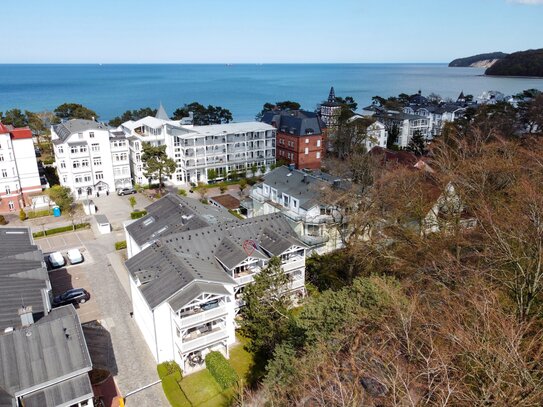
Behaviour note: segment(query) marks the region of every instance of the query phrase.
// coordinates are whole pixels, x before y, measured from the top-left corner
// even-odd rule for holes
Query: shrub
[[[205,358],[206,367],[217,382],[224,390],[234,385],[238,380],[238,376],[236,372],[225,357],[221,353],[217,351],[213,351],[208,354]]]
[[[44,165],[49,165],[53,164],[55,160],[53,159],[55,158],[47,158],[43,160],[42,161]]]
[[[138,219],[146,215],[147,213],[147,211],[143,210],[139,211],[133,211],[131,214],[131,219]]]
[[[45,210],[31,211],[27,212],[27,218],[30,219],[48,216],[50,216],[54,213],[52,213],[52,209],[43,209]]]
[[[178,193],[181,197],[182,196],[186,197],[187,195],[187,191],[184,189],[180,188],[178,191]]]
[[[228,212],[239,219],[244,219],[244,217],[240,215],[237,211],[230,209],[229,208]]]
[[[4,216],[2,215],[0,215],[0,225],[5,225],[9,222],[6,221]]]
[[[118,250],[126,249],[127,248],[127,244],[126,240],[122,240],[124,241],[119,241],[115,243],[115,249]]]
[[[27,216],[24,210],[24,209],[21,208],[19,213],[19,217],[21,221],[23,221],[27,219]]]
[[[181,369],[179,365],[174,361],[167,361],[157,365],[157,370],[159,377],[159,378],[163,379],[165,377],[169,375],[177,374],[177,372],[179,377],[178,381],[182,380],[181,379]]]

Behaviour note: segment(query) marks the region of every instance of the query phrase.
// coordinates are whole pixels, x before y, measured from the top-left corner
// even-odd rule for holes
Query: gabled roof
[[[0,231],[0,332],[9,327],[16,327],[20,325],[20,319],[18,315],[18,310],[22,305],[31,306],[36,317],[45,312],[43,295],[42,291],[50,289],[49,277],[43,261],[43,254],[33,242],[28,228],[8,228],[2,227]]]
[[[221,284],[202,282],[195,282],[180,291],[168,301],[173,310],[178,310],[180,309],[194,299],[203,294],[230,295],[229,291]]]
[[[148,214],[140,219],[128,225],[126,228],[129,234],[136,242],[140,246],[164,236],[175,233],[187,230],[194,230],[214,224],[223,221],[236,219],[233,215],[223,208],[203,204],[199,201],[191,198],[187,198],[172,194],[168,194],[163,198],[154,202],[146,208]]]
[[[17,397],[28,392],[34,392],[28,399],[42,402],[41,406],[57,406],[72,401],[74,396],[81,396],[80,391],[89,394],[90,383],[87,372],[91,370],[91,361],[85,341],[79,319],[73,306],[69,305],[54,309],[46,316],[29,326],[0,335],[0,387],[13,398]],[[38,393],[42,390],[65,380],[81,376],[76,387],[68,384],[75,391],[69,392],[64,388],[57,391],[47,390],[41,397]]]
[[[137,279],[142,283],[139,288],[151,309],[170,299],[185,287],[196,281],[201,282],[223,284],[236,284],[224,268],[231,269],[249,257],[266,259],[274,255],[279,255],[293,245],[305,247],[296,237],[295,233],[281,214],[274,214],[249,219],[224,221],[196,229],[181,231],[164,235],[151,245],[127,261],[126,266],[132,278]],[[255,248],[249,253],[244,247],[247,241],[254,242]]]

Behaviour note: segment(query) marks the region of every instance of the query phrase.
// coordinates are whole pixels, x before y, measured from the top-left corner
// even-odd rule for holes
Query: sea
[[[157,107],[161,102],[170,115],[177,108],[191,102],[221,106],[231,111],[235,121],[252,121],[265,103],[287,100],[298,101],[305,110],[314,110],[318,104],[327,98],[330,88],[334,87],[337,96],[353,96],[360,108],[371,103],[371,98],[376,95],[387,97],[405,93],[412,94],[420,91],[424,94],[436,93],[445,98],[456,98],[461,91],[477,96],[484,91],[494,90],[510,95],[532,88],[543,90],[543,79],[529,78],[485,77],[483,68],[450,68],[445,64],[84,64],[78,65],[46,64],[2,64],[0,68],[0,111],[16,108],[38,112],[51,110],[65,102],[80,103],[96,111],[100,120],[106,121],[130,109],[145,107]]]

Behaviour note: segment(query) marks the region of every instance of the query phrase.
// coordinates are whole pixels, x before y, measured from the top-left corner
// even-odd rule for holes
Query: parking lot
[[[84,230],[77,232],[69,233],[36,239],[35,242],[40,248],[44,254],[46,254],[58,251],[66,251],[73,248],[82,248],[81,251],[85,257],[87,257],[85,248],[83,242],[94,238],[92,230]]]

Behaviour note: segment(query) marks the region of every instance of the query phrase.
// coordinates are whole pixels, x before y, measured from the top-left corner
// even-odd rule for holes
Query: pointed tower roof
[[[330,90],[329,96],[328,98],[328,102],[335,102],[336,100],[335,91],[333,85]]]
[[[170,120],[170,119],[163,106],[161,102],[160,105],[155,116],[155,118],[162,120]]]
[[[465,96],[463,90],[462,90],[460,94],[461,95],[459,95],[457,100],[464,100],[465,98]]]

